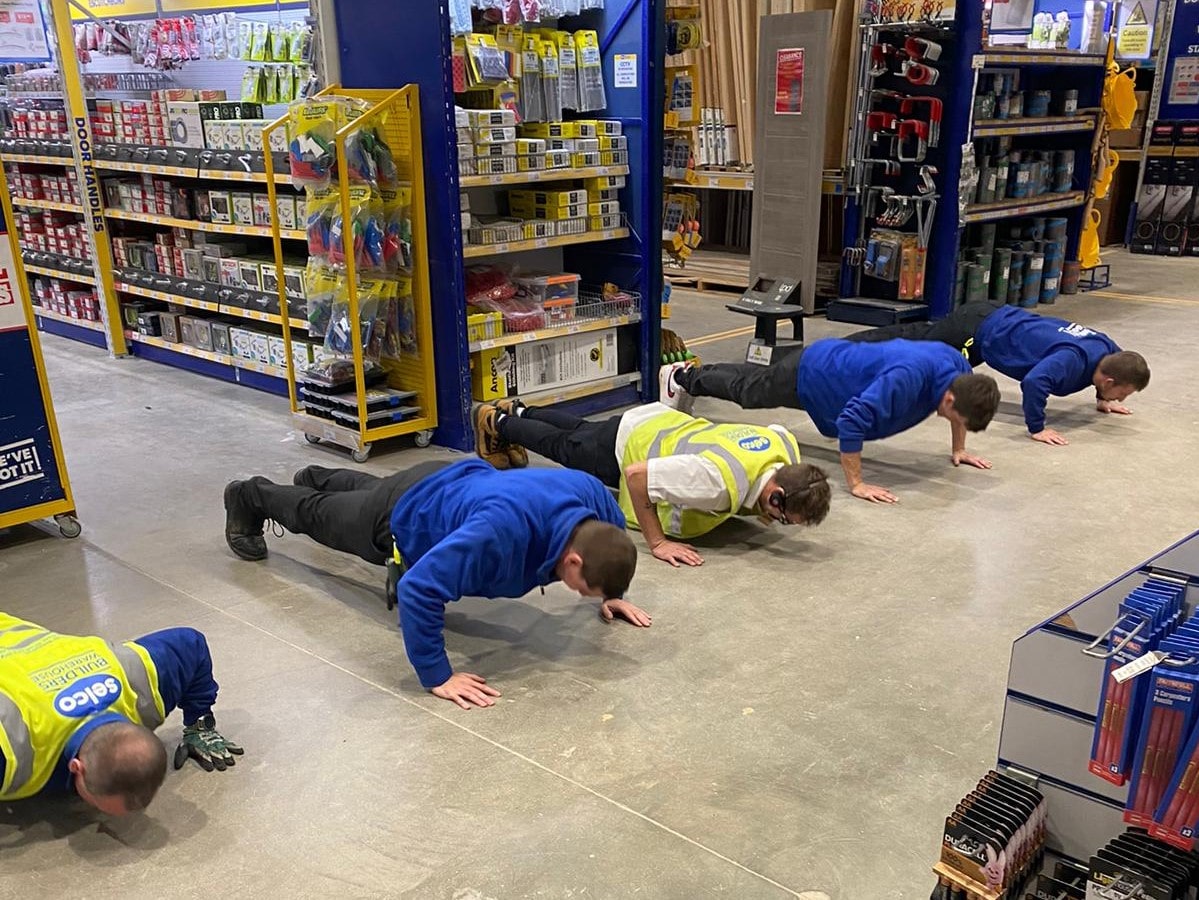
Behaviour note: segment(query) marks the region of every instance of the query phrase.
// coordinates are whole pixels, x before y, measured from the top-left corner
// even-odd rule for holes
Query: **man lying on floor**
[[[636,521],[655,557],[673,564],[702,565],[703,559],[691,546],[667,538],[691,539],[706,534],[734,515],[756,515],[768,523],[817,525],[826,517],[831,492],[823,469],[800,462],[800,448],[795,436],[780,426],[714,424],[655,403],[641,406],[602,422],[588,421],[557,410],[529,407],[517,400],[501,400],[479,406],[474,413],[478,455],[499,468],[526,463],[525,447],[566,467],[588,472],[619,493],[620,506],[628,520]]]
[[[828,337],[803,347],[769,366],[749,364],[719,364],[694,367],[682,362],[663,366],[660,372],[661,397],[669,406],[688,408],[694,397],[714,397],[735,402],[746,409],[785,407],[806,410],[822,435],[839,438],[840,458],[848,487],[854,496],[873,502],[895,503],[897,497],[885,488],[862,481],[861,453],[864,442],[893,436],[916,425],[934,413],[951,422],[951,463],[987,469],[991,462],[966,452],[966,433],[984,431],[998,409],[1000,393],[992,377],[974,373],[961,354],[942,344],[896,340],[879,343],[856,343]]]
[[[1122,350],[1108,335],[1085,326],[1011,306],[978,301],[961,305],[947,317],[938,321],[901,324],[866,330],[849,335],[847,341],[874,342],[898,339],[942,342],[962,352],[972,367],[984,363],[1021,383],[1025,421],[1031,440],[1051,445],[1066,445],[1069,441],[1057,431],[1046,426],[1046,409],[1049,396],[1066,396],[1094,387],[1098,412],[1127,415],[1133,412],[1122,404],[1129,396],[1148,387],[1150,371],[1146,361],[1138,352]]]
[[[0,612],[0,802],[73,791],[88,804],[108,814],[122,815],[146,808],[162,784],[167,766],[167,752],[153,732],[176,706],[183,711],[184,735],[175,755],[175,767],[179,769],[190,755],[207,771],[231,767],[242,748],[218,734],[212,712],[219,688],[212,676],[211,656],[204,635],[191,628],[171,628],[119,645],[100,638],[60,634]]]
[[[396,590],[406,653],[424,689],[465,709],[492,706],[500,693],[478,675],[452,671],[443,639],[445,605],[466,596],[519,598],[536,588],[559,580],[585,598],[601,598],[601,614],[607,622],[618,616],[640,627],[650,626],[651,617],[623,598],[636,571],[636,550],[625,529],[625,517],[601,483],[585,473],[546,469],[502,473],[478,459],[424,462],[383,479],[360,471],[310,466],[295,474],[294,485],[277,485],[262,477],[232,482],[225,488],[226,540],[235,554],[245,560],[263,560],[268,553],[262,526],[268,518],[288,530],[380,566],[398,558],[403,572]]]

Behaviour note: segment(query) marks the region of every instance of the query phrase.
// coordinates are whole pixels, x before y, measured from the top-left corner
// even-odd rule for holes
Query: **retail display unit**
[[[659,338],[661,153],[663,8],[656,0],[608,0],[601,7],[533,26],[571,33],[595,32],[587,57],[600,63],[590,76],[593,90],[602,81],[604,107],[563,114],[565,123],[584,122],[580,129],[556,133],[549,125],[520,132],[500,113],[494,126],[455,111],[487,106],[467,99],[463,89],[470,59],[462,41],[455,42],[450,9],[424,3],[393,22],[379,22],[368,0],[343,0],[335,6],[342,83],[365,89],[398,83],[418,86],[422,121],[430,282],[433,287],[434,360],[438,409],[437,443],[461,449],[473,447],[471,411],[474,398],[517,393],[527,402],[542,404],[571,401],[577,411],[590,412],[655,397]],[[516,277],[566,274],[578,277],[573,310],[556,319],[547,306],[527,319],[500,311],[504,332],[494,335],[495,317],[467,311],[468,275],[473,299],[485,295],[496,271],[502,273],[505,294]],[[554,168],[535,160],[542,148],[526,142],[597,140],[598,150],[575,148],[568,165]],[[576,206],[575,190],[615,192],[587,202],[586,221],[576,230],[558,223],[575,221],[570,213],[549,212]],[[481,144],[496,144],[496,163],[479,156]],[[603,136],[595,130],[598,122],[613,123]]]
[[[0,150],[5,171],[2,186],[14,195],[16,222],[40,329],[102,347],[117,356],[130,354],[280,394],[287,394],[280,314],[272,289],[263,289],[262,263],[268,262],[275,204],[268,202],[262,132],[272,108],[309,84],[314,32],[305,19],[307,4],[271,4],[269,11],[231,13],[195,4],[162,3],[159,18],[73,22],[66,0],[53,0],[49,9],[58,45],[75,48],[52,68],[32,69],[9,77],[5,101],[5,134]],[[291,242],[305,237],[294,223],[283,234]],[[228,335],[242,331],[255,339],[235,344]],[[291,204],[291,220],[295,219],[294,192],[280,186]]]
[[[1004,718],[999,742],[998,762],[1001,769],[1037,787],[1048,803],[1047,851],[1061,858],[1082,862],[1131,824],[1151,827],[1152,819],[1136,820],[1133,815],[1143,797],[1123,779],[1117,784],[1095,774],[1091,760],[1098,726],[1114,724],[1110,714],[1105,725],[1099,693],[1116,655],[1109,647],[1117,643],[1123,651],[1128,645],[1119,638],[1130,596],[1139,591],[1154,595],[1172,593],[1179,605],[1177,620],[1182,623],[1199,603],[1199,535],[1195,533],[1029,630],[1013,646]],[[1148,684],[1148,673],[1123,684]],[[1120,720],[1132,727],[1133,715]]]
[[[269,146],[276,135],[287,135],[289,146],[301,146],[307,135],[299,136],[296,123],[305,110],[331,108],[338,97],[360,102],[359,115],[330,133],[329,157],[336,161],[336,177],[328,187],[305,192],[305,219],[309,258],[302,276],[304,298],[297,304],[285,244],[289,236],[277,214],[273,217],[274,268],[288,386],[294,424],[311,443],[326,441],[350,449],[356,462],[365,462],[374,442],[413,433],[419,446],[427,446],[437,425],[428,267],[424,255],[426,228],[418,93],[412,85],[399,90],[358,90],[332,86],[264,128],[264,140]],[[265,160],[270,210],[280,209],[279,173],[271,156]],[[321,360],[309,358],[309,342],[293,337],[293,330],[324,335]],[[376,159],[392,170],[387,176],[364,174],[352,161],[372,157],[367,168],[382,169]],[[337,270],[312,267],[317,253],[340,262]],[[368,231],[378,239],[377,248],[358,249]],[[374,156],[366,148],[371,144],[388,148]],[[316,287],[323,282],[329,287],[327,299]],[[289,180],[299,172],[294,163],[287,172]]]
[[[1083,207],[1087,202],[1105,56],[1065,48],[1048,50],[989,44],[991,8],[974,2],[956,5],[954,22],[896,22],[874,18],[863,23],[857,117],[851,136],[841,300],[830,306],[830,317],[878,325],[907,318],[941,318],[966,299],[979,299],[1011,276],[996,259],[1011,252],[1028,254],[1035,275],[1037,302],[1053,302],[1059,286],[1053,276],[1041,277],[1046,260],[1078,259]],[[1044,238],[1048,216],[1064,219],[1061,238]],[[901,277],[908,259],[914,278]]]

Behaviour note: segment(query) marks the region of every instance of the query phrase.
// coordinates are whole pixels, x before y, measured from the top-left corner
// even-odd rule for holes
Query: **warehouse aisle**
[[[1034,445],[1022,431],[1017,384],[1000,378],[1004,401],[994,424],[969,445],[996,465],[988,472],[950,467],[948,426],[938,420],[865,450],[865,477],[894,489],[902,502],[891,509],[853,500],[839,483],[829,519],[818,530],[768,530],[737,522],[700,544],[708,559],[702,569],[676,571],[643,552],[632,598],[654,614],[652,630],[607,625],[561,586],[515,601],[462,601],[448,611],[447,640],[453,662],[487,676],[505,695],[496,709],[465,712],[420,691],[381,595],[381,572],[293,536],[270,540],[272,558],[258,565],[235,560],[222,541],[221,488],[228,479],[258,473],[283,481],[305,464],[339,465],[343,457],[296,440],[280,400],[138,360],[119,361],[48,337],[47,358],[84,535],[72,543],[25,528],[0,538],[0,607],[60,630],[129,637],[178,623],[206,631],[216,657],[220,729],[247,748],[234,771],[206,774],[192,765],[171,775],[148,815],[102,821],[79,804],[61,803],[45,815],[18,805],[0,808],[0,896],[193,897],[223,895],[450,898],[784,896],[839,900],[928,897],[943,816],[994,760],[1010,642],[1023,630],[1199,526],[1199,364],[1191,338],[1199,329],[1196,263],[1112,255],[1121,286],[1103,295],[1065,298],[1051,311],[1098,327],[1149,358],[1154,379],[1130,418],[1102,417],[1084,395],[1051,401],[1051,424],[1072,439],[1067,449]],[[836,449],[798,411],[742,412],[726,403],[700,400],[696,412],[717,419],[785,423],[798,433],[807,459],[838,475]],[[677,292],[671,325],[689,339],[742,327],[718,295]],[[381,474],[446,451],[379,452],[365,468]],[[740,335],[697,344],[705,361],[737,360],[747,339]],[[819,320],[809,324],[809,339],[852,329]],[[180,727],[176,716],[159,733],[173,744]]]

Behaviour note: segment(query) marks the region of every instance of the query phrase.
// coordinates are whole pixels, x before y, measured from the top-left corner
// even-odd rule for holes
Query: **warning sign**
[[[801,115],[803,106],[804,58],[805,52],[803,48],[778,49],[776,59],[776,89],[774,109],[776,115]]]
[[[1125,59],[1148,59],[1152,53],[1152,43],[1154,24],[1157,14],[1157,0],[1136,0],[1130,5],[1120,6],[1119,21],[1117,32],[1117,55]]]

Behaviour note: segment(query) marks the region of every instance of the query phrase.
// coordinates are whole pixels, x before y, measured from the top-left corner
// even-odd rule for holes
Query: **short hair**
[[[971,432],[980,432],[985,430],[997,411],[1000,400],[1000,391],[994,378],[984,374],[972,373],[958,376],[952,383],[949,389],[954,395],[953,409],[964,418],[967,430]]]
[[[612,524],[595,520],[586,520],[577,527],[570,541],[570,549],[578,554],[582,561],[581,576],[590,588],[602,590],[604,599],[622,599],[628,590],[636,570],[637,560],[636,546],[626,531]]]
[[[1150,379],[1150,370],[1145,359],[1141,354],[1131,351],[1121,351],[1104,356],[1097,367],[1102,375],[1112,378],[1116,384],[1133,387],[1135,391],[1142,391],[1148,386]]]
[[[167,766],[167,753],[162,743],[149,728],[126,721],[108,723],[97,727],[82,741],[78,756],[84,764],[83,778],[86,789],[92,794],[105,797],[120,796],[128,812],[145,809],[154,798],[165,777]]]
[[[818,466],[805,464],[784,465],[772,476],[785,495],[781,511],[792,521],[811,526],[819,525],[828,514],[831,498],[831,489],[826,472]]]

